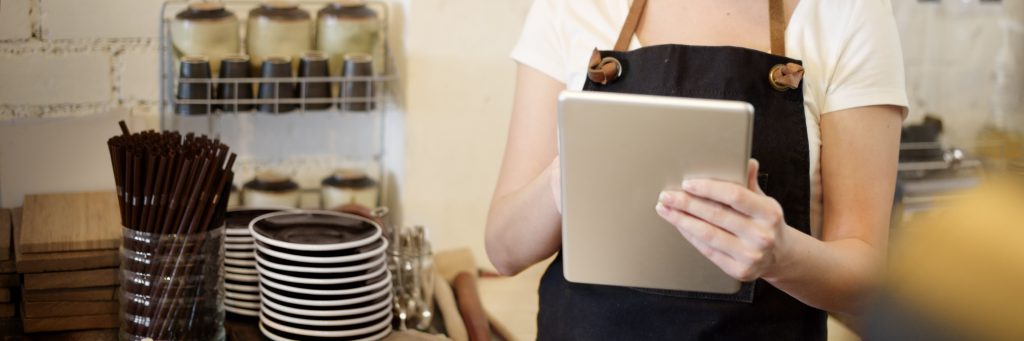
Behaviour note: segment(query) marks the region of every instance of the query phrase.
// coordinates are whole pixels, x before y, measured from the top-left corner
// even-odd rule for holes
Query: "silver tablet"
[[[562,253],[565,278],[571,282],[717,293],[735,293],[741,284],[726,274],[702,255],[671,225],[659,217],[654,209],[659,193],[664,189],[679,189],[682,180],[690,178],[710,178],[746,184],[747,161],[750,155],[754,108],[746,102],[593,92],[577,92],[563,91],[559,97],[558,118],[558,135],[562,188]]]

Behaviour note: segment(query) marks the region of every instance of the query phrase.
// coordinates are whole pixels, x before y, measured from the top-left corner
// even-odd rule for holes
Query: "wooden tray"
[[[76,271],[40,273],[34,274],[24,274],[23,288],[26,290],[93,287],[118,285],[118,269],[114,268],[103,269]]]
[[[7,274],[0,274],[0,288],[4,288],[19,287],[20,285],[20,279],[18,273],[11,273]]]
[[[121,238],[120,214],[115,194],[111,192],[89,192],[81,193],[33,195],[26,196],[23,208],[22,227],[17,238],[17,251],[26,254],[71,251],[102,250],[118,249]]]
[[[11,211],[7,209],[0,209],[0,261],[11,260],[12,250],[11,246],[12,244],[12,218]]]
[[[118,267],[120,261],[118,250],[104,250],[76,251],[45,253],[22,253],[20,249],[15,249],[15,257],[17,272],[24,273],[33,273],[59,271],[66,271]],[[19,207],[12,211],[14,234],[19,236],[21,227],[22,211]]]
[[[23,307],[24,317],[29,318],[59,317],[72,316],[80,316],[102,314],[117,314],[119,306],[117,301],[88,301],[86,302],[22,302]]]
[[[91,301],[117,301],[117,286],[108,286],[106,287],[94,287],[84,288],[60,289],[24,290],[22,296],[25,302],[68,302]]]
[[[23,318],[23,328],[26,333],[53,331],[84,330],[91,329],[116,328],[119,326],[118,314],[104,314],[102,315],[94,315],[67,317],[35,318]]]

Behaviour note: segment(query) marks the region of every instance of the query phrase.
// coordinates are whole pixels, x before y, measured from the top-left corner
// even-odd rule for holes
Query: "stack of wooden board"
[[[17,296],[17,289],[19,285],[19,279],[15,269],[15,262],[13,254],[12,241],[13,217],[11,211],[6,209],[0,209],[0,335],[12,335],[17,334],[20,327],[16,321],[16,301],[13,297]]]
[[[27,195],[19,218],[16,212],[14,225],[16,238],[15,257],[17,272],[23,275],[21,306],[22,320],[25,333],[77,330],[106,329],[118,327],[118,249],[121,238],[120,218],[116,198],[112,192],[34,195]]]

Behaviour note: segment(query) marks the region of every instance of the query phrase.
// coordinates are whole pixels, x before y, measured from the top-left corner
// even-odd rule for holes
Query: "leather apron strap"
[[[788,22],[788,17],[785,12],[783,0],[768,0],[769,4],[770,36],[771,54],[785,56],[785,33]],[[613,50],[623,52],[628,49],[630,41],[635,34],[643,15],[646,6],[647,0],[634,0],[615,44]]]
[[[772,54],[782,56],[786,55],[785,40],[785,32],[788,25],[788,17],[785,12],[783,0],[768,0],[769,4],[770,38],[770,49]],[[618,78],[622,73],[622,67],[619,61],[613,58],[602,58],[599,50],[595,48],[589,63],[588,78],[599,84],[606,84]],[[634,0],[614,46],[613,51],[627,52],[630,43],[637,30],[645,9],[647,0]],[[803,74],[803,68],[795,63],[785,65],[779,65],[769,70],[769,80],[773,88],[781,91],[798,88]]]

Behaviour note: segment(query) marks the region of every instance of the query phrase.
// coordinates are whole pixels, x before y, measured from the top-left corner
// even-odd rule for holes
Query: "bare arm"
[[[865,296],[877,284],[876,276],[885,256],[898,162],[898,154],[902,120],[899,107],[891,106],[873,106],[845,110],[823,115],[820,126],[822,139],[821,158],[823,213],[822,240],[818,241],[807,235],[795,234],[793,246],[781,257],[784,261],[776,272],[765,277],[769,282],[798,299],[810,305],[834,312],[855,313],[862,310]]]
[[[728,274],[740,280],[764,279],[806,304],[825,310],[843,313],[857,313],[863,306],[865,295],[875,288],[876,273],[884,257],[895,181],[901,120],[898,108],[890,106],[869,106],[840,111],[822,116],[821,124],[822,145],[821,156],[824,215],[822,240],[818,240],[785,224],[781,207],[775,200],[764,195],[757,186],[756,163],[752,163],[748,187],[712,180],[691,180],[683,183],[683,191],[664,191],[656,208],[660,215],[675,226],[688,241]]]
[[[566,89],[564,84],[528,66],[518,65],[516,90],[506,149],[497,185],[491,204],[486,227],[486,249],[491,262],[500,273],[508,275],[514,274],[552,255],[559,249],[561,241],[560,226],[561,219],[551,187],[552,176],[557,176],[556,123],[557,97],[560,91]]]

